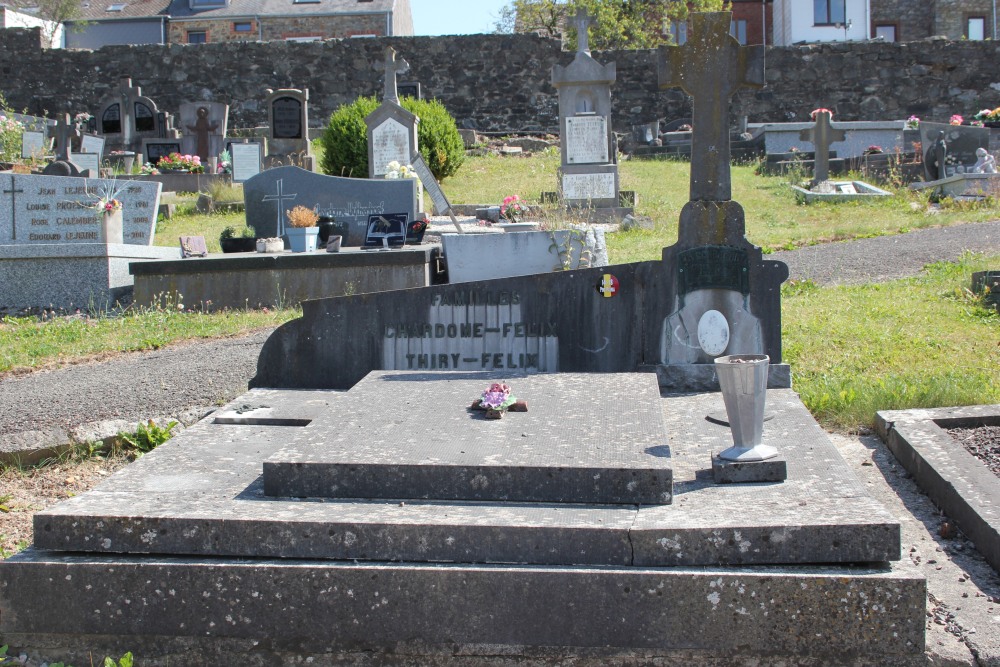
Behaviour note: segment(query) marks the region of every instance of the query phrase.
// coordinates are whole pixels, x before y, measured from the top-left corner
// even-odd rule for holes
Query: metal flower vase
[[[745,462],[766,460],[777,456],[777,451],[774,447],[762,444],[763,427],[769,364],[769,357],[765,355],[731,355],[715,358],[715,367],[723,397],[734,443],[734,446],[720,453],[719,457],[724,460]]]

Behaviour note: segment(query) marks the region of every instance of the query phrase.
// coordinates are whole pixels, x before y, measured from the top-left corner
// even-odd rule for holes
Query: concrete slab
[[[149,662],[171,648],[161,638],[171,637],[174,649],[192,640],[220,645],[240,639],[244,656],[285,650],[330,656],[359,651],[371,652],[366,660],[350,664],[489,664],[490,657],[503,656],[513,664],[521,657],[603,650],[606,664],[636,664],[634,656],[651,653],[675,659],[669,664],[716,664],[696,658],[729,659],[725,664],[775,664],[843,665],[847,664],[918,665],[924,659],[925,581],[908,566],[879,567],[625,568],[554,568],[550,567],[212,559],[150,558],[57,554],[30,549],[0,564],[0,628],[6,642],[24,646],[53,635],[65,644],[91,647],[90,638],[116,637]],[[231,644],[228,651],[216,649],[217,664],[238,663]],[[186,664],[209,664],[188,653]],[[316,664],[346,664],[331,658]]]
[[[876,429],[896,457],[939,508],[959,526],[994,569],[1000,572],[1000,480],[978,459],[946,432],[946,428],[1000,425],[1000,404],[936,409],[923,409],[877,412]]]
[[[732,461],[723,459],[717,455],[712,457],[712,466],[713,478],[716,483],[745,483],[778,482],[784,481],[787,477],[787,466],[784,458],[779,457],[758,461]]]
[[[865,493],[825,434],[791,390],[769,390],[768,410],[777,413],[765,426],[765,436],[788,460],[789,479],[783,484],[717,485],[711,481],[710,455],[729,446],[730,430],[703,418],[723,408],[719,393],[658,399],[670,441],[650,453],[655,458],[671,457],[676,494],[674,505],[653,507],[536,503],[322,500],[277,500],[263,495],[262,462],[312,427],[215,424],[216,417],[267,410],[268,418],[314,419],[324,414],[348,414],[349,393],[330,391],[253,390],[144,457],[89,493],[68,500],[35,516],[35,544],[38,548],[74,551],[251,557],[358,559],[378,561],[532,563],[546,565],[675,565],[881,562],[900,558],[899,523]],[[515,414],[484,426],[511,425],[526,414]],[[440,417],[443,409],[423,409]]]
[[[660,407],[659,388],[654,374],[586,374],[572,373],[520,376],[491,373],[435,373],[375,371],[348,393],[337,410],[320,416],[312,428],[297,433],[292,442],[264,461],[264,490],[268,496],[386,499],[478,500],[525,502],[620,504],[669,504],[672,496],[670,457],[654,455],[668,442]],[[470,406],[492,382],[509,381],[515,396],[528,402],[528,413],[509,413],[500,420],[489,420]],[[386,406],[385,410],[371,410],[370,406]]]

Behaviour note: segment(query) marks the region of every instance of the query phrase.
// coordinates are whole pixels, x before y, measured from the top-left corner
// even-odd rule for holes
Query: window
[[[120,12],[124,10],[126,6],[126,3],[118,3],[107,6],[106,11],[111,12]]]
[[[846,0],[814,0],[814,25],[829,25],[842,24],[846,23]]]
[[[233,22],[233,31],[240,33],[247,33],[252,32],[253,28],[252,22]]]
[[[671,22],[669,28],[669,32],[672,38],[672,43],[676,45],[682,45],[686,43],[687,39],[687,22]]]
[[[891,24],[876,24],[874,30],[874,36],[875,38],[885,42],[897,42],[896,26]]]
[[[731,22],[730,34],[742,45],[747,45],[747,20],[743,19],[736,19]]]
[[[204,30],[189,30],[187,33],[187,43],[194,44],[207,43],[207,32]]]
[[[227,0],[189,0],[189,5],[190,9],[203,9],[211,7],[223,7],[228,4]]]
[[[323,37],[319,36],[297,36],[293,37],[284,37],[285,41],[294,42],[311,42],[322,41]]]
[[[319,4],[321,0],[293,0],[294,5],[295,4]]]
[[[985,17],[968,17],[967,22],[966,37],[970,40],[975,40],[980,41],[986,39],[985,28]]]

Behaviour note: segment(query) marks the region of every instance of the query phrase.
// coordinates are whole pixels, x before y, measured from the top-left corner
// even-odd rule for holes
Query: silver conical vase
[[[720,458],[732,461],[759,461],[776,457],[777,451],[774,447],[761,444],[762,440],[769,362],[768,355],[730,355],[715,359],[715,367],[726,408],[734,445],[719,454]]]

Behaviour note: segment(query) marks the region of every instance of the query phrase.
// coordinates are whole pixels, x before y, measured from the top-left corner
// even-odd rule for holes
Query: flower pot
[[[223,253],[255,252],[257,241],[253,238],[246,238],[240,237],[238,238],[232,238],[220,239],[220,243]]]
[[[284,242],[279,238],[270,238],[266,239],[257,239],[256,244],[256,250],[260,253],[275,253],[282,252],[284,248]]]
[[[123,213],[121,209],[113,211],[106,211],[101,214],[101,239],[106,244],[120,244],[124,243],[123,230]]]
[[[319,226],[301,228],[291,227],[286,227],[286,234],[288,239],[291,252],[314,252],[317,248],[318,242]]]
[[[329,237],[326,244],[326,248],[327,252],[339,252],[341,247],[342,241],[342,237],[339,235],[335,235]]]
[[[723,397],[732,434],[734,446],[719,453],[720,458],[732,461],[760,461],[775,457],[778,451],[773,447],[761,444],[764,418],[769,362],[768,355],[729,355],[715,359],[715,367]]]

